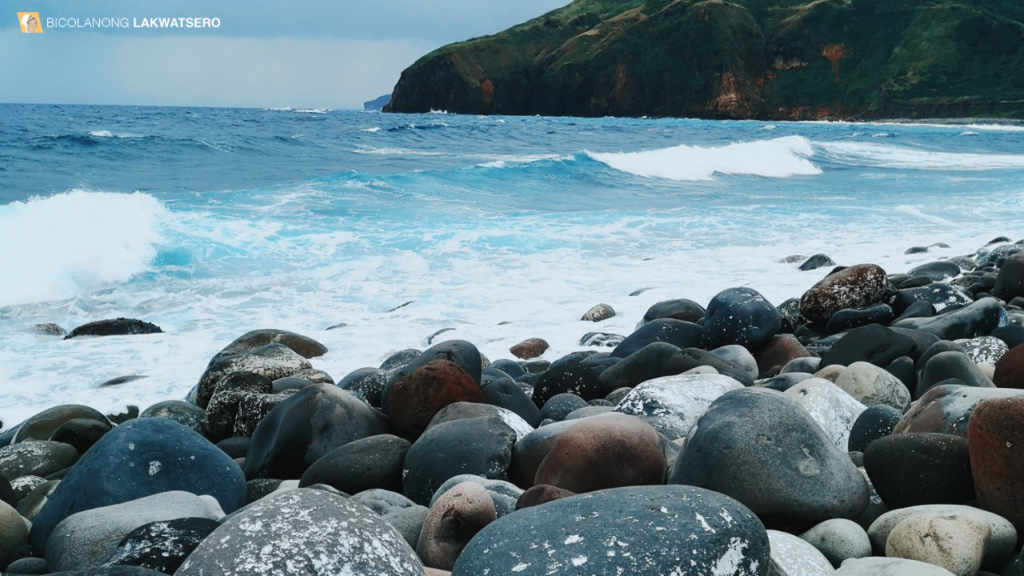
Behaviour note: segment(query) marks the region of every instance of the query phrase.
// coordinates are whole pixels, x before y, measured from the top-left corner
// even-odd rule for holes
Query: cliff
[[[665,116],[794,120],[962,117],[1024,117],[1024,4],[1006,0],[766,0],[649,0],[643,1],[577,0],[566,6],[497,34],[449,45],[426,55],[403,72],[385,112],[424,112],[435,109],[474,114],[526,114],[592,116]]]

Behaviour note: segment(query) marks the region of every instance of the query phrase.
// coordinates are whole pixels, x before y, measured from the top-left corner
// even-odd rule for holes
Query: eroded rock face
[[[653,486],[620,488],[559,499],[540,506],[525,508],[492,523],[478,533],[463,551],[452,572],[453,576],[477,576],[488,573],[527,576],[547,575],[554,569],[569,574],[680,574],[758,576],[766,574],[769,558],[768,536],[759,520],[748,510],[731,498],[704,489],[686,486]],[[691,552],[680,558],[680,542],[692,542]]]
[[[406,576],[423,573],[423,565],[404,538],[382,518],[363,506],[322,490],[297,489],[262,499],[226,521],[197,547],[175,574],[182,576],[200,576],[210,574],[233,574],[237,576],[260,576],[273,573],[304,574],[372,574],[384,576]]]
[[[769,3],[763,11],[746,4],[697,3],[683,7],[647,6],[642,14],[632,12],[633,5],[618,3],[564,7],[500,33],[447,45],[428,54],[403,72],[385,111],[422,114],[436,109],[463,114],[555,115],[596,117],[659,116],[777,120],[866,119],[920,117],[1016,117],[1020,88],[1000,81],[999,72],[1020,62],[1018,55],[1003,53],[998,45],[975,45],[971,36],[950,38],[949,47],[958,54],[971,54],[972,69],[957,68],[954,62],[935,55],[899,52],[915,38],[940,36],[941,24],[929,22],[895,26],[873,35],[875,21],[841,13],[824,19],[787,19],[780,3]],[[952,75],[945,81],[927,80],[899,85],[900,98],[882,93],[871,95],[847,87],[854,77],[866,86],[881,86],[894,78],[890,69],[871,65],[901,57],[907,71],[945,65]],[[1015,12],[999,4],[995,12],[983,16],[949,15],[951,24],[960,26],[977,16],[978,25],[992,27]],[[638,54],[686,53],[688,59],[655,58],[635,66],[624,64]],[[893,21],[910,22],[913,6],[893,6]],[[828,38],[810,47],[794,47],[792,38]]]
[[[271,381],[293,375],[303,370],[310,369],[311,365],[305,358],[284,344],[272,343],[244,353],[215,356],[188,399],[198,406],[205,409],[216,390],[217,383],[223,378],[233,373],[253,373],[264,377]]]
[[[800,302],[801,314],[810,321],[826,323],[833,314],[841,310],[859,308],[880,302],[887,286],[887,274],[881,267],[873,264],[861,264],[844,269],[828,276],[805,293]]]

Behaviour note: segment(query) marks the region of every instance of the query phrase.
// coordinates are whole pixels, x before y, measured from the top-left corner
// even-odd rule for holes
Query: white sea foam
[[[375,126],[370,128],[361,129],[360,132],[373,133],[381,132],[383,130],[379,127]]]
[[[976,171],[1024,168],[1024,155],[987,154],[940,152],[900,146],[846,141],[848,142],[814,142],[815,147],[823,149],[832,160],[859,166],[867,166],[898,169]]]
[[[113,133],[107,130],[97,130],[88,132],[90,136],[96,138],[135,138],[140,137],[136,135],[123,133],[124,134]]]
[[[905,128],[933,128],[955,130],[961,130],[965,128],[982,131],[997,132],[1024,132],[1024,125],[1018,124],[988,124],[970,123],[966,124],[954,123],[948,124],[944,123],[926,122],[858,122],[836,121],[798,121],[793,124],[856,126],[868,125],[873,126],[891,126]]]
[[[296,109],[292,111],[296,113],[313,114],[324,114],[330,112],[330,110],[326,108],[317,108],[313,109]]]
[[[800,135],[774,139],[732,144],[720,147],[706,147],[682,145],[674,147],[640,152],[614,153],[601,153],[587,152],[588,156],[617,170],[643,177],[652,177],[678,181],[690,181],[709,180],[716,174],[731,175],[750,175],[777,178],[820,174],[821,170],[808,159],[815,154],[810,141]]]
[[[69,298],[83,289],[126,281],[145,270],[156,253],[155,244],[161,238],[157,226],[165,210],[155,198],[141,193],[128,194],[76,191],[0,206],[0,269],[8,280],[0,283],[0,306],[36,301]]]

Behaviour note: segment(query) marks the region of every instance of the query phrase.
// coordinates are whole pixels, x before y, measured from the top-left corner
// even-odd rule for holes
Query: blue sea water
[[[508,346],[531,336],[551,342],[550,358],[578,348],[579,337],[591,330],[628,334],[651,303],[680,296],[704,302],[724,288],[747,284],[777,303],[800,294],[822,276],[779,261],[788,255],[824,252],[841,264],[875,261],[894,273],[933,259],[972,253],[997,234],[1020,238],[1024,203],[1024,126],[986,123],[784,123],[383,114],[347,111],[0,105],[0,419],[9,424],[47,406],[76,401],[103,408],[180,397],[197,381],[211,355],[236,336],[252,328],[276,327],[313,335],[332,349],[313,364],[339,379],[355,368],[376,365],[394,350],[426,347],[428,336],[451,327],[441,338],[471,339],[491,358],[508,357]],[[51,321],[69,329],[88,321],[119,316],[139,317],[164,327],[166,334],[66,341],[33,332],[33,325]],[[582,313],[602,301],[620,313],[599,326],[579,321]],[[97,388],[106,379],[131,374],[147,376],[127,385]],[[906,248],[941,243],[951,246],[907,257]]]

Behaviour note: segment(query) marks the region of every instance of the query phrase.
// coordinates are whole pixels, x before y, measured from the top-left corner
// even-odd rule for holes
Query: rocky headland
[[[654,0],[576,0],[566,6],[497,34],[448,45],[424,56],[402,73],[386,111],[403,112],[449,111],[453,113],[482,114],[592,116],[669,116],[698,118],[784,120],[925,118],[1024,118],[1024,5],[1004,0]]]

